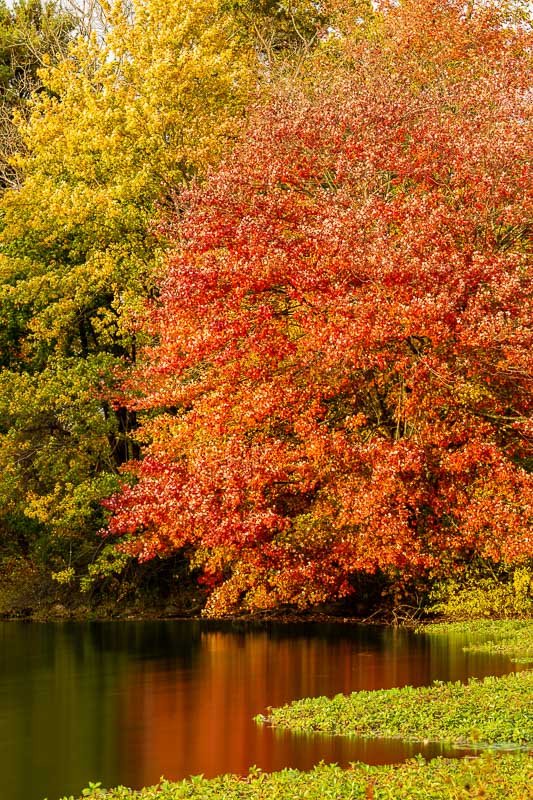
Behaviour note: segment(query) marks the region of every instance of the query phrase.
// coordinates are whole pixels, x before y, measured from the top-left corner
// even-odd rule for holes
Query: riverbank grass
[[[224,776],[209,780],[197,777],[175,783],[163,781],[157,786],[135,791],[122,787],[107,791],[97,788],[85,790],[84,800],[261,800],[464,800],[475,797],[487,800],[526,800],[533,777],[531,759],[524,753],[495,755],[487,754],[479,758],[464,760],[435,759],[429,762],[417,758],[400,765],[371,766],[359,763],[351,765],[351,769],[343,769],[335,765],[319,765],[309,772],[288,769],[269,775],[253,768],[248,777]],[[62,800],[75,800],[71,797]]]
[[[336,765],[320,764],[309,772],[287,769],[269,775],[253,768],[245,779],[227,775],[209,780],[202,777],[191,778],[175,783],[164,781],[155,786],[137,791],[120,787],[108,791],[95,787],[85,790],[84,800],[183,800],[191,798],[197,800],[462,800],[475,797],[491,800],[525,800],[531,797],[529,793],[532,776],[531,761],[524,752],[497,756],[487,755],[469,760],[437,758],[428,762],[421,758],[412,759],[403,764],[374,767],[363,764],[353,764],[350,769],[342,769]],[[62,800],[75,800],[71,797]]]
[[[476,621],[431,624],[422,629],[423,633],[431,635],[447,635],[456,633],[468,636],[468,643],[464,645],[463,650],[470,652],[477,652],[507,655],[513,662],[522,664],[533,663],[533,620],[474,620]]]
[[[393,737],[414,741],[431,740],[460,744],[499,743],[522,745],[533,739],[533,716],[531,712],[531,698],[533,690],[533,671],[499,677],[489,677],[481,681],[473,679],[466,684],[436,682],[431,686],[356,692],[350,695],[338,695],[331,699],[323,697],[299,700],[280,708],[273,709],[269,718],[258,718],[273,725],[300,731],[319,731],[333,734],[388,738]]]
[[[531,701],[533,694],[533,670],[499,677],[489,677],[482,680],[472,679],[466,684],[436,682],[431,686],[355,692],[349,695],[338,695],[333,698],[306,698],[272,710],[268,718],[258,716],[257,721],[298,731],[319,731],[334,734],[370,737],[393,737],[414,741],[432,740],[458,744],[522,746],[533,741],[533,715]],[[423,635],[464,634],[466,639],[464,650],[504,654],[516,662],[529,662],[533,654],[533,620],[477,620],[468,622],[435,624],[422,629]]]

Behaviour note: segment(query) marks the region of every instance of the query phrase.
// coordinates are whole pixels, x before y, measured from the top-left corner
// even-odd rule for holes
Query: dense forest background
[[[231,613],[318,608],[365,616],[383,608],[397,615],[448,603],[473,587],[486,586],[499,613],[525,611],[531,595],[531,285],[528,260],[531,29],[527,2],[311,0],[206,0],[58,3],[22,0],[0,10],[0,614]]]

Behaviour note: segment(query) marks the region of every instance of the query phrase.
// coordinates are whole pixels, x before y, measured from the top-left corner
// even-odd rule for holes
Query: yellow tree
[[[157,207],[175,189],[216,162],[238,128],[251,89],[256,85],[258,65],[251,38],[242,35],[233,12],[219,0],[187,0],[174,4],[156,0],[137,0],[132,4],[102,4],[104,27],[72,43],[66,57],[40,73],[45,89],[34,97],[30,120],[18,120],[26,148],[12,163],[22,180],[19,187],[5,193],[1,201],[0,264],[0,315],[9,333],[0,359],[0,404],[0,546],[18,536],[19,549],[30,553],[36,541],[46,541],[46,559],[59,574],[70,567],[73,540],[82,560],[94,554],[79,550],[88,530],[100,524],[98,498],[108,493],[119,465],[133,451],[129,439],[132,417],[104,398],[113,388],[116,366],[135,359],[134,313],[149,294],[164,241],[153,230]]]

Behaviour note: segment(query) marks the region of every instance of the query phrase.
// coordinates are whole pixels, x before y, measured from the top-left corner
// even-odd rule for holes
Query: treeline
[[[64,6],[26,0],[0,10],[1,125],[0,272],[0,613],[26,613],[51,597],[66,604],[122,599],[199,608],[207,596],[210,614],[311,605],[344,599],[364,605],[386,594],[399,603],[458,570],[509,573],[532,554],[527,525],[531,517],[530,446],[530,286],[527,263],[528,4],[462,3],[451,0],[394,3],[249,0],[156,0]]]

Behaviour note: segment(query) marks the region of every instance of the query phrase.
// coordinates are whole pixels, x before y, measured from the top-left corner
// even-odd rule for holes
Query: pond
[[[306,769],[321,760],[346,764],[357,759],[376,764],[399,761],[420,752],[427,756],[458,754],[434,744],[421,745],[316,735],[297,735],[254,725],[253,717],[265,709],[304,696],[330,695],[357,690],[428,684],[435,680],[461,680],[512,671],[513,666],[506,657],[463,653],[461,636],[431,637],[386,627],[333,624],[268,624],[258,626],[190,621],[122,621],[101,623],[0,623],[0,797],[4,800],[56,800],[62,795],[78,794],[92,780],[108,786],[123,784],[137,788],[157,782],[162,774],[170,780],[202,773],[207,777],[226,772],[245,774],[253,764],[268,772],[288,766]]]

